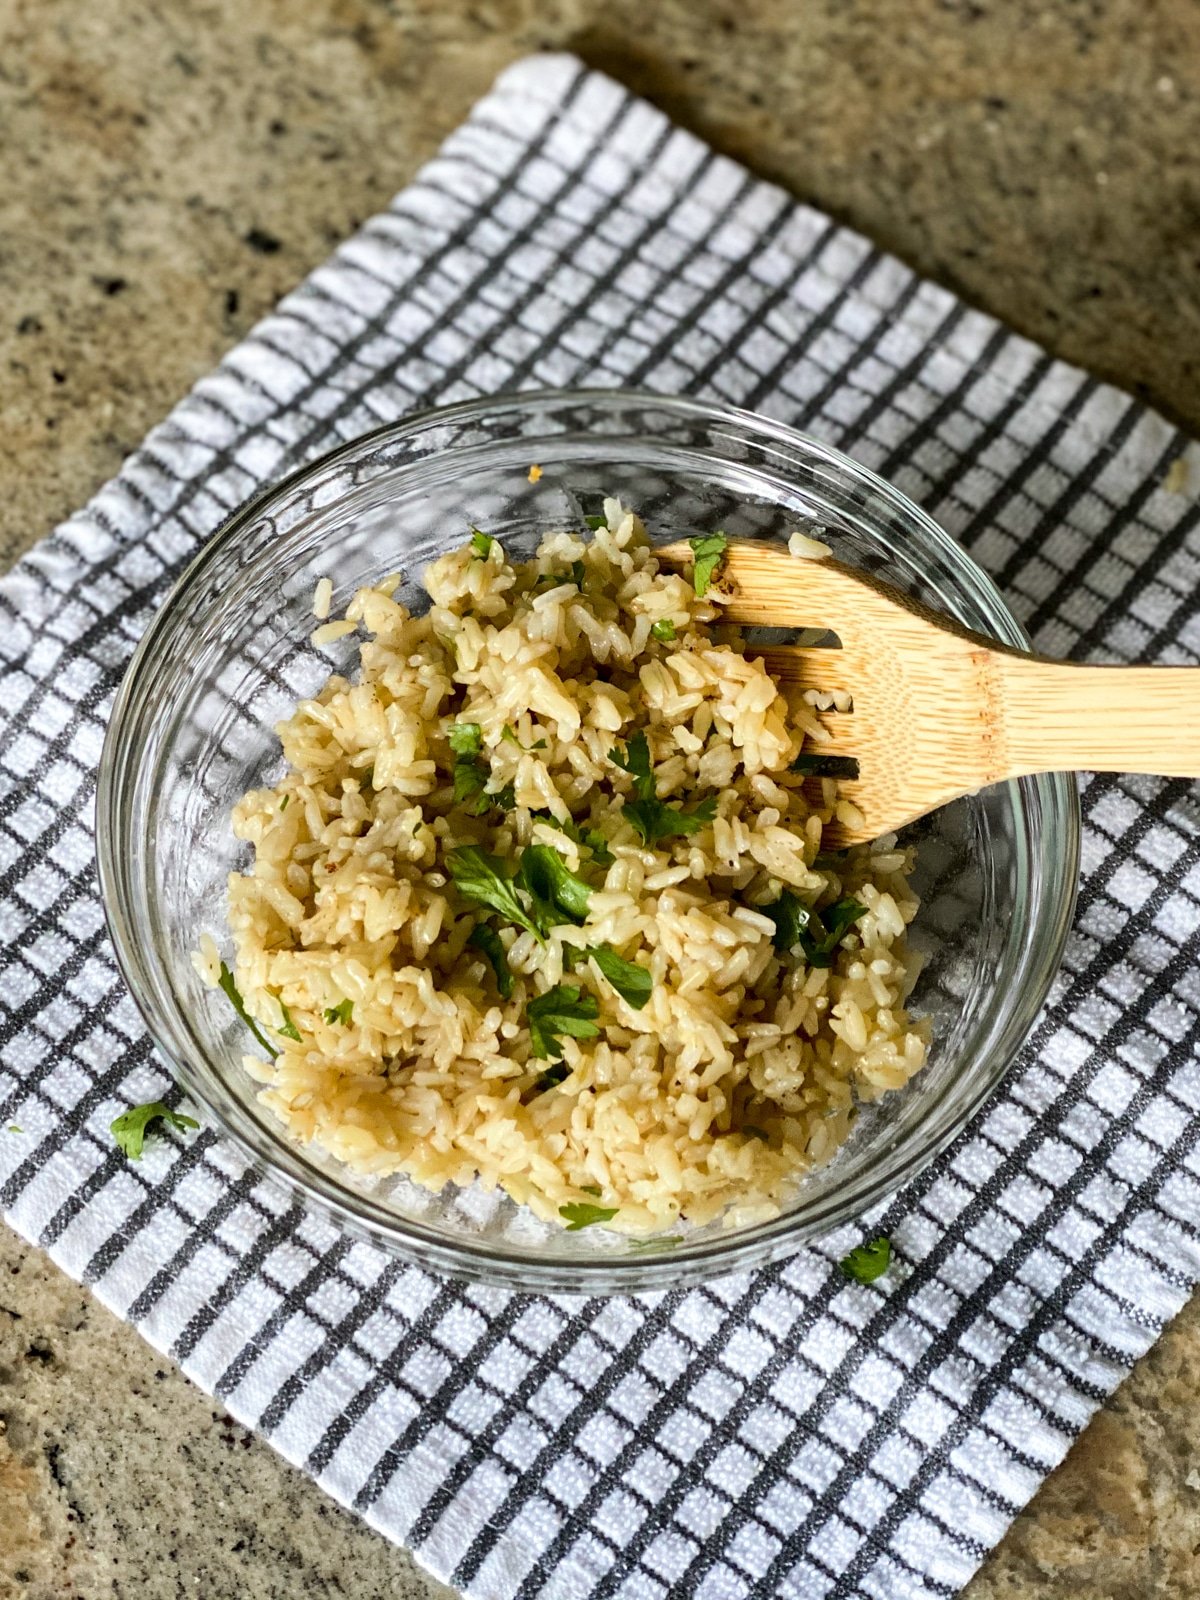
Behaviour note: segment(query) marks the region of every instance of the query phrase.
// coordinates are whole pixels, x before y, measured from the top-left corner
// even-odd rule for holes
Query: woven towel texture
[[[765,1271],[646,1300],[570,1301],[459,1287],[352,1242],[252,1173],[213,1131],[163,1141],[135,1167],[106,1132],[115,1113],[168,1087],[110,957],[95,885],[91,795],[105,720],[124,665],[169,582],[227,513],[262,482],[412,408],[521,386],[626,385],[720,397],[783,419],[845,448],[923,504],[989,569],[1042,650],[1079,659],[1197,661],[1198,503],[1162,485],[1188,441],[1137,402],[1060,363],[675,127],[658,112],[568,57],[540,57],[513,67],[417,179],[203,380],[100,494],[0,582],[0,932],[0,1131],[0,1198],[6,1217],[337,1497],[473,1596],[553,1599],[952,1596],[1199,1276],[1200,808],[1187,783],[1097,778],[1084,783],[1084,872],[1076,928],[1048,1006],[1008,1083],[953,1148],[873,1219],[896,1243],[901,1265],[881,1286],[849,1284],[835,1268],[849,1231]]]

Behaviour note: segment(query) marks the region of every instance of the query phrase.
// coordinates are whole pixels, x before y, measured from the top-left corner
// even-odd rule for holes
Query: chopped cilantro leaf
[[[625,752],[616,747],[609,752],[610,760],[634,777],[636,799],[624,802],[623,810],[636,829],[644,845],[651,846],[661,837],[690,835],[712,822],[716,813],[716,797],[709,797],[687,812],[657,800],[655,780],[650,762],[648,743],[644,732],[640,731],[630,740]]]
[[[652,846],[659,838],[692,835],[715,820],[717,797],[707,797],[688,812],[668,806],[657,800],[626,802],[623,809],[636,828],[645,845]]]
[[[601,1187],[597,1185],[580,1186],[580,1192],[591,1195],[598,1198],[602,1193]]]
[[[538,812],[533,814],[540,818],[544,817],[551,825],[581,847],[589,850],[598,865],[610,865],[614,859],[607,847],[607,842],[603,834],[593,828],[582,828],[572,819],[561,821],[549,812]]]
[[[482,795],[489,775],[488,768],[480,761],[472,757],[457,759],[453,771],[453,790],[455,804],[464,804]],[[487,807],[485,802],[478,814]]]
[[[587,527],[592,531],[598,531],[608,527],[607,518],[602,514],[586,515],[584,520]]]
[[[584,993],[577,985],[558,985],[531,1001],[527,1007],[527,1018],[530,1029],[532,1054],[541,1059],[559,1060],[563,1054],[559,1036],[567,1035],[580,1039],[589,1039],[597,1036],[600,1031],[595,1020],[599,1012],[598,1003],[594,996]]]
[[[636,1010],[642,1010],[649,1001],[653,986],[651,975],[647,969],[624,959],[608,943],[587,948],[585,953],[593,959],[603,975],[626,1003]]]
[[[276,1030],[283,1036],[298,1042],[302,1041],[302,1036],[286,1005],[280,1000],[280,1008],[283,1019],[283,1025]]]
[[[353,1006],[351,999],[345,998],[336,1006],[324,1009],[324,1019],[327,1024],[349,1025],[352,1020]]]
[[[6,1131],[11,1134],[22,1134],[23,1130],[21,1127],[15,1124],[9,1124]]]
[[[475,557],[481,559],[487,559],[496,541],[490,536],[477,529],[471,529],[470,543]]]
[[[645,733],[640,730],[630,740],[625,750],[614,748],[609,751],[609,759],[633,777],[637,798],[641,800],[653,799],[657,793],[650,758],[648,742]]]
[[[512,743],[522,750],[528,752],[545,749],[547,745],[546,739],[539,739],[527,746],[522,744],[514,728],[509,724],[505,724],[501,736],[502,741]]]
[[[530,1097],[534,1098],[550,1089],[561,1085],[570,1075],[570,1070],[565,1063],[559,1062],[540,1073],[533,1086]]]
[[[529,845],[522,853],[517,880],[532,898],[544,931],[565,920],[578,924],[585,920],[592,889],[579,877],[571,872],[558,852],[546,845]]]
[[[669,619],[661,619],[653,624],[651,631],[653,637],[660,642],[672,642],[676,637],[677,630],[674,623]]]
[[[772,939],[776,951],[787,952],[799,946],[809,966],[821,968],[830,966],[839,944],[851,927],[866,911],[866,907],[850,897],[844,897],[819,913],[806,905],[790,890],[784,889],[776,902],[760,908],[775,924],[776,931]]]
[[[473,930],[467,942],[484,954],[493,969],[499,994],[505,1000],[511,997],[514,981],[504,946],[497,932],[487,924],[481,922]]]
[[[160,1100],[130,1109],[117,1117],[109,1127],[118,1146],[129,1159],[136,1160],[141,1158],[148,1129],[153,1122],[160,1120],[181,1131],[197,1129],[200,1125],[197,1121],[183,1114],[176,1112]]]
[[[723,559],[729,542],[723,533],[719,533],[692,538],[688,541],[694,553],[693,584],[697,597],[703,597],[710,586],[714,572]]]
[[[858,780],[860,773],[859,763],[855,758],[802,751],[789,766],[789,771],[813,777]]]
[[[500,790],[488,794],[484,798],[502,810],[509,811],[514,810],[516,805],[515,796],[515,788],[513,783],[505,784]]]
[[[473,722],[465,722],[452,725],[447,735],[451,750],[458,756],[475,756],[480,753],[482,746],[482,736],[480,724]]]
[[[219,986],[226,995],[238,1016],[250,1031],[260,1046],[271,1055],[276,1055],[277,1051],[267,1040],[247,1011],[242,997],[236,986],[232,973],[225,963],[221,962],[218,982]]]
[[[490,855],[476,845],[461,847],[449,853],[446,859],[447,867],[459,893],[465,900],[486,906],[514,924],[527,930],[544,943],[544,936],[521,902],[513,885],[510,868],[501,858]]]
[[[571,569],[571,577],[577,588],[582,592],[586,575],[586,571],[583,561],[578,559],[572,562]]]
[[[852,1250],[840,1263],[841,1269],[848,1278],[863,1284],[874,1282],[886,1272],[891,1262],[892,1248],[887,1236],[881,1236]]]
[[[578,1231],[586,1227],[607,1222],[615,1216],[619,1208],[607,1208],[584,1202],[572,1202],[559,1207],[559,1213],[567,1223],[566,1231]]]

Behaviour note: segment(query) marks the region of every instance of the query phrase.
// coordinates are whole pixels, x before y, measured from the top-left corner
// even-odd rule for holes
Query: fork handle
[[[991,708],[1002,746],[993,752],[997,779],[1056,770],[1086,770],[1117,773],[1145,773],[1177,777],[1200,777],[1200,667],[1083,665],[992,651],[989,666]]]

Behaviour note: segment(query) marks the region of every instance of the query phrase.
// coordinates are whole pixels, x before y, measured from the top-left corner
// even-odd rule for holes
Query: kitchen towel
[[[248,1170],[212,1129],[162,1140],[135,1166],[114,1148],[109,1121],[169,1086],[115,970],[96,893],[91,793],[105,721],[123,666],[169,583],[226,514],[263,481],[412,408],[528,385],[626,385],[715,396],[780,417],[847,450],[927,507],[991,572],[1043,651],[1078,658],[1195,662],[1200,648],[1200,507],[1177,487],[1189,441],[1136,401],[1063,364],[707,147],[608,79],[557,55],[516,64],[408,188],[260,325],[149,437],[110,484],[0,582],[0,862],[5,974],[0,997],[0,1200],[10,1221],[332,1494],[474,1597],[531,1599],[952,1596],[1200,1277],[1200,944],[1200,806],[1188,783],[1101,778],[1083,781],[1084,871],[1075,932],[1049,1002],[1008,1082],[945,1155],[869,1220],[896,1243],[898,1267],[872,1287],[847,1282],[836,1261],[863,1234],[849,1228],[775,1266],[685,1292],[588,1302],[458,1286],[351,1240]]]

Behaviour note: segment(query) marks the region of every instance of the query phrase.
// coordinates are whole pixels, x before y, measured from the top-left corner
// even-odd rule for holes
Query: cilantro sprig
[[[609,751],[609,759],[633,777],[635,798],[623,802],[623,812],[633,824],[644,845],[651,846],[661,838],[695,834],[715,819],[717,803],[715,796],[710,796],[687,811],[664,803],[657,798],[655,782],[645,733],[639,730],[630,740],[626,749],[615,748]]]
[[[154,1122],[161,1121],[180,1131],[196,1130],[200,1125],[196,1120],[171,1108],[160,1100],[132,1108],[118,1116],[110,1125],[110,1130],[118,1146],[130,1160],[141,1159],[148,1131]]]
[[[516,880],[528,893],[534,905],[535,916],[544,933],[565,920],[579,925],[585,920],[592,890],[584,880],[570,870],[559,853],[547,845],[529,845],[522,852]]]
[[[697,597],[703,597],[710,587],[715,571],[724,558],[729,541],[722,532],[692,538],[688,541],[693,551],[694,558],[693,571],[693,585]]]
[[[600,1033],[597,1023],[599,1008],[596,998],[575,985],[557,985],[528,1003],[526,1012],[531,1038],[531,1053],[537,1058],[558,1061],[563,1055],[561,1038],[567,1036],[579,1039],[592,1039]]]
[[[541,942],[545,942],[543,933],[534,918],[527,912],[514,886],[512,870],[502,858],[490,854],[478,846],[468,844],[451,851],[446,858],[446,865],[459,893],[465,900],[484,906],[531,933]]]

